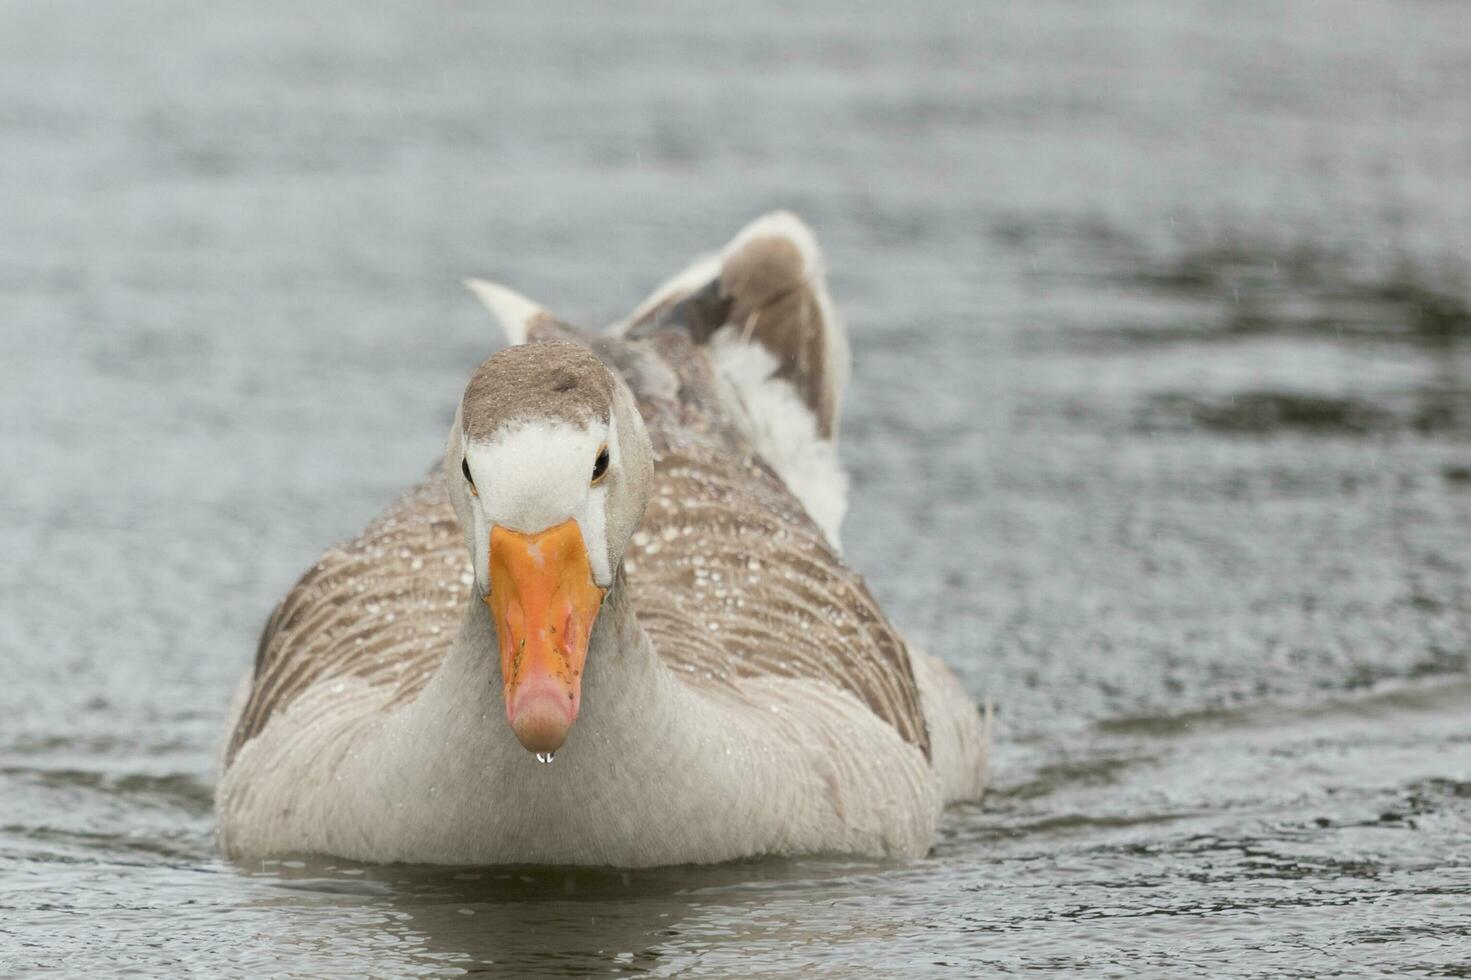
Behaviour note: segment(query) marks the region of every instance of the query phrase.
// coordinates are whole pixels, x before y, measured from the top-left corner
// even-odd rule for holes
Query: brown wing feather
[[[600,338],[590,346],[630,382],[654,444],[656,461],[653,494],[624,561],[639,619],[663,659],[685,671],[690,681],[739,688],[741,678],[760,674],[822,679],[852,693],[929,756],[928,735],[907,647],[856,573],[847,567],[775,472],[749,446],[728,415],[703,349],[682,333],[662,332],[634,341]]]
[[[771,226],[728,250],[706,283],[682,283],[647,301],[626,329],[629,337],[642,337],[667,328],[685,331],[698,343],[705,344],[715,332],[728,325],[739,331],[743,340],[766,348],[776,360],[776,376],[788,380],[815,417],[819,436],[830,439],[838,432],[842,379],[836,376],[842,369],[832,356],[840,326],[826,321],[835,315],[827,296],[826,279],[815,255],[806,255],[787,231]],[[811,235],[794,217],[790,219],[805,236]]]
[[[277,605],[260,639],[251,691],[228,748],[227,761],[277,713],[310,687],[349,680],[362,681],[383,691],[385,706],[409,701],[421,690],[449,649],[471,594],[472,573],[458,522],[437,473],[405,495],[355,539],[328,550]]]
[[[740,679],[761,674],[822,679],[854,694],[909,741],[929,753],[927,733],[905,644],[883,615],[858,576],[841,564],[816,526],[803,514],[773,472],[754,455],[718,458],[688,451],[657,455],[654,496],[624,562],[638,618],[663,659],[686,670],[692,683],[721,685],[740,690]]]
[[[772,470],[750,450],[726,415],[704,353],[682,334],[660,334],[643,341],[589,340],[589,345],[630,382],[656,448],[655,482],[645,518],[626,555],[625,575],[636,609],[657,653],[692,684],[740,691],[742,677],[772,675],[820,679],[852,693],[928,755],[928,736],[907,649],[856,573],[846,567]],[[227,760],[297,697],[313,686],[353,680],[382,690],[384,707],[409,701],[422,689],[449,649],[471,593],[472,574],[456,518],[437,474],[410,491],[356,539],[327,551],[276,607],[260,640],[252,689],[231,741]]]

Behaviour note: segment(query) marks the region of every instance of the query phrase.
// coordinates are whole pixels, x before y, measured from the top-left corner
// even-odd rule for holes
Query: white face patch
[[[488,555],[490,530],[497,525],[532,535],[572,519],[576,520],[586,548],[595,583],[606,589],[613,582],[607,535],[606,504],[611,479],[590,485],[596,457],[604,444],[608,445],[610,471],[620,464],[615,426],[595,423],[584,429],[566,422],[531,421],[500,431],[492,441],[467,444],[464,455],[479,495],[469,498],[475,514],[476,574],[482,595],[488,590]]]

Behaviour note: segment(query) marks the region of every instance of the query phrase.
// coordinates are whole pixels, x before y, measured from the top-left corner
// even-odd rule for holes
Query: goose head
[[[495,627],[507,720],[520,743],[532,753],[550,753],[561,747],[578,715],[591,632],[649,497],[652,470],[652,447],[630,391],[591,352],[577,343],[555,340],[506,348],[483,363],[471,378],[459,405],[446,447],[445,478],[473,564],[476,591]]]

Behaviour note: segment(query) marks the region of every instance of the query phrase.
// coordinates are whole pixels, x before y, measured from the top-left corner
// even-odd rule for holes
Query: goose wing
[[[849,692],[929,756],[929,737],[907,645],[855,571],[847,566],[799,499],[757,450],[734,418],[706,349],[682,331],[656,331],[639,340],[604,336],[588,340],[589,346],[626,379],[635,394],[655,451],[654,487],[643,520],[625,556],[624,570],[640,620],[660,656],[693,683],[739,693],[744,677],[782,676],[820,680]]]
[[[275,716],[304,693],[320,685],[352,683],[378,707],[386,708],[409,701],[423,688],[449,650],[472,591],[473,576],[457,519],[437,472],[405,494],[356,538],[328,549],[279,602],[260,636],[250,691],[226,750],[226,763]]]
[[[616,335],[638,337],[669,329],[684,331],[696,342],[714,348],[716,360],[743,356],[728,350],[733,347],[755,347],[769,356],[768,375],[788,382],[814,419],[818,436],[834,442],[839,428],[841,400],[850,375],[850,353],[846,333],[829,296],[821,253],[810,229],[790,212],[773,212],[748,224],[717,254],[701,258],[658,288],[625,319],[611,328]]]

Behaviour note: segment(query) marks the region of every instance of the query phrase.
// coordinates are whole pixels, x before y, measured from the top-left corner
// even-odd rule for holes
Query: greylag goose
[[[221,848],[235,860],[308,852],[374,862],[602,864],[629,867],[814,852],[913,858],[931,848],[943,805],[983,793],[989,727],[947,666],[904,641],[838,549],[847,486],[835,451],[850,356],[810,230],[789,213],[757,219],[723,249],[668,281],[626,319],[597,334],[574,330],[510,289],[477,280],[467,284],[501,321],[512,343],[476,369],[459,402],[441,465],[352,541],[329,549],[276,606],[234,704],[216,792]]]

